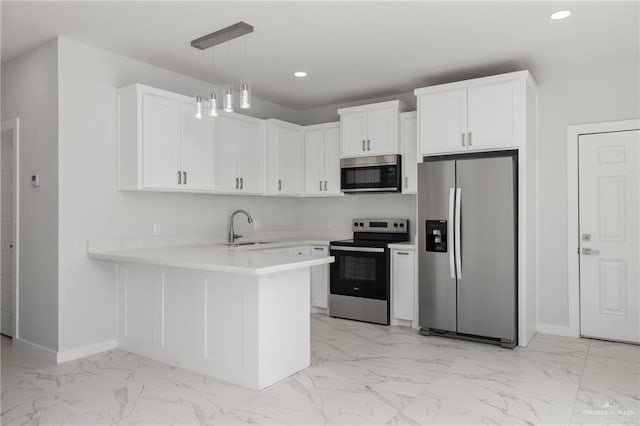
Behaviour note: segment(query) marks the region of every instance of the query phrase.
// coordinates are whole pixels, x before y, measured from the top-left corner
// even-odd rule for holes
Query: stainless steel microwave
[[[401,155],[383,155],[381,156],[373,156],[353,158],[341,159],[341,190],[345,193],[351,194],[356,193],[381,192],[401,192]]]

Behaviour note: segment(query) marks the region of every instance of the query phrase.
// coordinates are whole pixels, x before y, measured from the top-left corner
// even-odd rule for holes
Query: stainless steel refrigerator
[[[517,344],[517,152],[504,152],[435,157],[425,157],[425,162],[419,165],[418,199],[419,265],[419,320],[422,334],[443,335],[492,342],[511,348]]]

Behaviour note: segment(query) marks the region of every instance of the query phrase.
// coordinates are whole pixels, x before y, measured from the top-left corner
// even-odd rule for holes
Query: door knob
[[[582,250],[582,254],[585,255],[598,255],[600,254],[599,250],[597,250],[589,248],[583,248]]]

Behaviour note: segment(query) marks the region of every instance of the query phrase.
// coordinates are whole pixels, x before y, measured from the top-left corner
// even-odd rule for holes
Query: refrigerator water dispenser
[[[426,252],[447,252],[447,220],[427,220],[425,228],[426,230]]]

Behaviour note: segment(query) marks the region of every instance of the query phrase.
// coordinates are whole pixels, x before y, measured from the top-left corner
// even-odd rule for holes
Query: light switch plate
[[[31,176],[31,183],[34,188],[40,186],[40,178],[39,174],[35,174]]]

